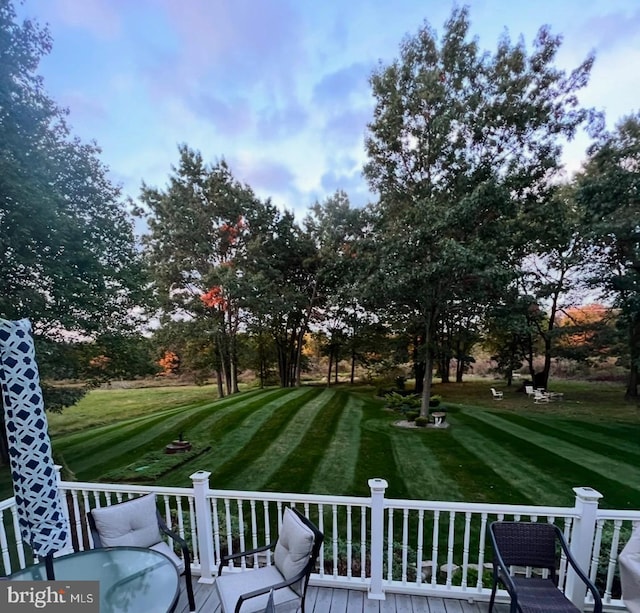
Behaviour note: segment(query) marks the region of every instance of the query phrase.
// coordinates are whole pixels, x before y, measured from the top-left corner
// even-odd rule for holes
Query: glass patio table
[[[166,556],[151,549],[132,547],[110,547],[88,550],[55,558],[53,561],[55,581],[94,580],[99,581],[100,595],[100,613],[166,613],[174,611],[179,595],[179,575],[176,567]],[[8,579],[13,580],[37,581],[46,579],[46,572],[44,562],[13,573]]]

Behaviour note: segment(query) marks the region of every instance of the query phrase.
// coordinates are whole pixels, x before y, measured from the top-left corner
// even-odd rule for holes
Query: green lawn
[[[564,402],[538,406],[513,388],[504,388],[504,401],[492,401],[487,380],[437,386],[436,392],[442,395],[451,427],[446,430],[397,428],[394,424],[400,416],[384,408],[382,401],[373,397],[371,389],[346,387],[253,390],[217,401],[212,387],[96,390],[61,415],[49,415],[54,452],[82,481],[129,481],[188,487],[190,474],[201,469],[211,471],[211,486],[221,488],[368,495],[367,479],[376,476],[389,480],[388,496],[424,499],[559,505],[572,505],[574,486],[592,486],[604,494],[602,506],[613,508],[640,508],[640,413],[636,406],[623,404],[620,385],[564,383],[557,388],[566,393]],[[180,433],[195,446],[190,454],[169,456],[161,452]],[[3,496],[10,492],[10,477],[5,469],[0,480]]]

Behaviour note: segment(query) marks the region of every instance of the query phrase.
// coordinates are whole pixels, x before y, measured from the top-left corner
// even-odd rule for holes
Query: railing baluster
[[[352,577],[352,510],[351,505],[347,505],[346,510],[347,518],[346,529],[347,527],[347,532],[346,536],[347,540],[347,577],[350,578]]]
[[[387,538],[388,542],[387,547],[387,575],[388,581],[391,581],[393,577],[393,521],[394,509],[391,507],[389,507],[388,512],[388,523]]]
[[[434,514],[432,540],[432,552],[431,583],[432,587],[435,587],[437,583],[438,565],[439,529],[440,511],[435,509]]]
[[[470,536],[471,512],[465,512],[465,527],[463,541],[462,577],[461,588],[466,591],[467,585],[467,578],[469,559]],[[480,568],[479,573],[480,575]]]
[[[453,564],[453,560],[455,536],[455,518],[456,514],[455,511],[449,511],[449,518],[448,540],[447,547],[447,570],[446,587],[450,589],[452,584]]]
[[[237,500],[238,518],[238,525],[240,543],[239,544],[239,552],[242,552],[246,550],[245,539],[245,528],[243,510],[243,501],[239,499]],[[246,560],[245,556],[240,558],[241,563],[241,567],[243,570],[246,569]]]
[[[416,576],[416,581],[419,586],[422,582],[422,572],[423,552],[424,530],[424,510],[419,508],[418,515],[417,540]]]
[[[325,577],[325,542],[324,539],[320,549],[319,556],[319,567],[320,571],[319,573],[321,577]],[[324,534],[324,505],[319,503],[318,508],[318,530]]]
[[[211,506],[211,513],[213,522],[214,544],[214,555],[215,563],[217,567],[220,565],[223,555],[222,551],[220,533],[220,527],[218,511],[218,498],[211,498],[210,502]]]
[[[5,576],[11,574],[12,570],[9,552],[9,546],[4,522],[6,510],[3,510],[0,514],[1,521],[0,524],[0,550],[2,555],[3,565],[3,573]]]
[[[609,562],[608,566],[605,591],[603,599],[607,603],[611,601],[611,593],[617,560],[620,531],[622,524],[622,520],[614,520],[614,529],[609,555]]]
[[[481,592],[483,587],[484,563],[485,557],[485,543],[488,519],[488,514],[484,511],[481,515],[481,523],[479,539],[478,562],[478,579],[476,585],[478,592]]]
[[[233,552],[233,547],[232,542],[233,538],[231,520],[230,505],[230,501],[228,498],[224,498],[225,522],[226,531],[227,547],[227,554],[232,556]],[[228,566],[232,567],[233,563],[230,561]]]
[[[360,558],[361,568],[361,572],[360,574],[363,581],[366,579],[366,556],[367,552],[366,535],[367,532],[366,527],[366,508],[363,504],[361,507],[361,527],[360,542],[361,554]]]
[[[402,542],[402,559],[401,578],[402,582],[406,584],[407,580],[408,546],[408,524],[409,510],[404,508],[403,515]]]
[[[333,504],[332,507],[332,528],[333,560],[333,575],[336,579],[338,575],[338,528],[337,505]]]

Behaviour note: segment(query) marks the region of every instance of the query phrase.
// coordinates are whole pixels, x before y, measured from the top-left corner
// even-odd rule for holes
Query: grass
[[[591,486],[604,494],[603,508],[640,508],[640,423],[637,405],[623,403],[621,385],[565,382],[551,387],[565,393],[565,401],[537,406],[521,392],[482,379],[461,384],[438,384],[435,391],[442,396],[451,428],[444,430],[398,428],[393,425],[400,415],[386,409],[370,388],[331,387],[255,390],[216,400],[213,387],[192,387],[96,390],[60,415],[48,416],[55,455],[82,481],[119,480],[188,487],[190,474],[201,469],[210,471],[212,487],[235,489],[369,495],[367,479],[380,476],[389,482],[388,496],[402,498],[556,505],[572,505],[574,486]],[[194,445],[194,451],[180,456],[165,456],[161,451],[180,433]],[[11,496],[10,475],[6,468],[0,472],[0,495]],[[488,387],[492,385],[504,391],[503,401],[493,401]]]

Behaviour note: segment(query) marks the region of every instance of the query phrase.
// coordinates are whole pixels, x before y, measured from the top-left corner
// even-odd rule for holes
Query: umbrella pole
[[[47,580],[55,580],[53,564],[53,552],[46,555],[45,560],[45,566],[46,570]]]

